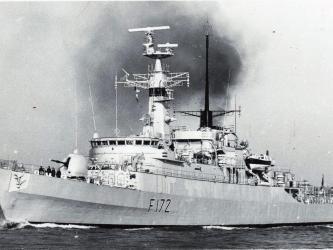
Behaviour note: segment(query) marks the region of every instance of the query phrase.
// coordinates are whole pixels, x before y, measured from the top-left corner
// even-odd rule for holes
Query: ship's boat
[[[253,154],[246,157],[245,160],[246,165],[252,170],[257,171],[263,171],[267,170],[267,168],[271,167],[273,163],[271,157],[267,155],[261,154]]]
[[[174,97],[174,87],[189,86],[189,72],[172,73],[161,61],[174,55],[173,49],[179,45],[169,43],[154,45],[153,34],[158,30],[170,29],[167,26],[133,29],[129,32],[144,32],[146,37],[143,55],[155,61],[154,65],[149,67],[148,73],[131,75],[124,70],[125,75],[115,82],[116,92],[119,85],[131,88],[149,90],[148,113],[140,119],[143,123],[142,131],[139,135],[120,136],[116,118],[116,136],[102,137],[95,131],[90,142],[91,147],[88,158],[75,152],[67,156],[64,161],[52,160],[60,165],[61,174],[54,177],[44,175],[42,171],[34,170],[32,166],[25,165],[19,168],[0,166],[0,203],[5,219],[17,222],[27,221],[31,223],[47,222],[109,226],[149,226],[250,225],[304,224],[309,223],[333,223],[333,200],[329,189],[322,184],[320,188],[296,179],[294,174],[285,169],[273,168],[270,156],[250,153],[249,144],[246,140],[240,140],[233,129],[213,125],[213,117],[239,114],[241,109],[212,111],[209,106],[208,55],[209,34],[206,34],[206,58],[205,109],[198,111],[189,110],[177,112],[200,118],[200,127],[194,130],[183,127],[174,127],[170,125],[175,119],[169,109],[169,103]],[[118,108],[116,104],[116,117]]]

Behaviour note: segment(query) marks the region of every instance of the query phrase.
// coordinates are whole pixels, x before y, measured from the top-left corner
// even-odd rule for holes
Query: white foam
[[[93,226],[77,225],[73,224],[69,224],[63,225],[65,224],[46,223],[41,223],[43,224],[30,224],[28,225],[33,227],[40,228],[56,228],[73,229],[86,229],[97,228]]]
[[[30,223],[26,222],[21,222],[23,223],[16,223],[18,224],[14,227],[12,228],[15,229],[20,229],[30,226]]]
[[[0,229],[15,229],[22,226],[20,225],[23,223],[11,222],[6,220],[2,220],[0,224]]]
[[[239,229],[235,227],[221,226],[203,226],[203,229],[207,229],[209,230],[213,229],[222,230],[230,230]]]
[[[73,229],[86,229],[97,228],[93,226],[78,225],[72,224],[64,224],[46,223],[36,224],[32,224],[28,222],[23,222],[19,223],[6,221],[4,221],[0,224],[0,228],[3,229],[20,229],[28,227],[39,228],[54,228]]]
[[[133,231],[146,230],[150,230],[154,228],[150,227],[145,227],[143,228],[134,228],[124,229],[127,231]]]

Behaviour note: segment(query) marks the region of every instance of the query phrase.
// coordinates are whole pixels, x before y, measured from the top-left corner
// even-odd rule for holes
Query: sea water
[[[209,226],[199,227],[184,227],[180,228],[168,227],[121,228],[106,228],[76,225],[59,225],[50,223],[38,224],[2,222],[0,229],[0,249],[95,249],[118,248],[235,248],[239,249],[260,248],[333,248],[333,225],[290,226],[258,228],[242,227]]]

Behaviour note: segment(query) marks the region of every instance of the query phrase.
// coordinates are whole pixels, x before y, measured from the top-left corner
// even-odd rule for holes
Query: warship
[[[189,86],[189,72],[170,72],[169,67],[161,62],[165,59],[174,56],[174,51],[178,44],[167,43],[155,44],[155,31],[168,30],[169,26],[134,28],[128,32],[144,32],[145,36],[143,56],[147,57],[153,61],[146,74],[129,74],[126,70],[121,78],[115,77],[116,99],[117,103],[117,88],[121,85],[135,89],[137,94],[141,89],[148,91],[148,112],[140,119],[143,123],[142,131],[139,135],[120,136],[117,117],[115,137],[100,137],[96,131],[90,141],[91,147],[88,156],[81,155],[75,150],[62,161],[53,160],[60,164],[57,176],[50,171],[44,172],[43,168],[32,170],[28,167],[7,167],[2,164],[0,170],[0,204],[5,220],[16,222],[74,224],[109,226],[204,226],[208,225],[255,226],[293,224],[333,223],[333,199],[329,188],[323,185],[316,187],[305,181],[299,181],[290,170],[276,168],[268,152],[263,154],[252,153],[246,140],[239,139],[236,133],[236,127],[216,126],[213,121],[215,117],[240,114],[240,109],[224,110],[211,110],[209,100],[209,33],[205,34],[206,49],[205,54],[206,69],[205,82],[205,108],[199,111],[187,110],[176,112],[200,118],[199,128],[195,130],[184,127],[170,126],[175,119],[169,104],[174,98],[174,87]],[[118,104],[116,104],[116,118],[118,115]]]

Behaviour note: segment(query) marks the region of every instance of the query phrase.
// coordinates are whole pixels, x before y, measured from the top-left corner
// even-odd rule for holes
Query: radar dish
[[[146,32],[150,33],[155,30],[163,30],[170,29],[170,26],[159,26],[155,27],[151,27],[139,28],[133,28],[127,30],[130,32]]]
[[[158,44],[157,47],[160,48],[174,48],[178,47],[178,44],[174,43],[173,44],[169,43],[164,43],[166,44]]]

